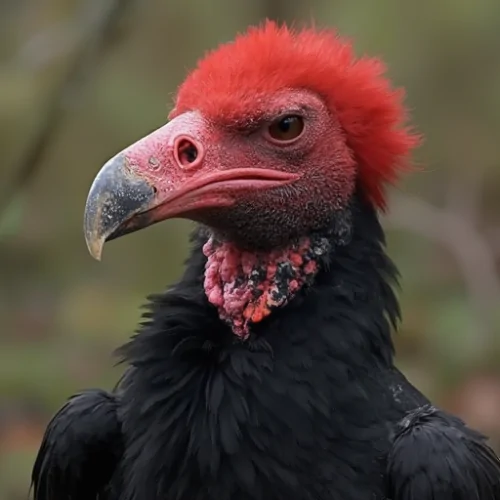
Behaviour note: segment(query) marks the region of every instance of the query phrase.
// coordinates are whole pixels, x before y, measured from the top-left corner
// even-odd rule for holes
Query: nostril
[[[194,162],[198,156],[198,152],[196,146],[187,140],[182,140],[179,145],[178,148],[179,159],[180,159],[182,164],[190,164]]]
[[[201,154],[200,147],[196,145],[193,141],[185,137],[177,139],[175,146],[175,152],[176,158],[180,166],[185,167],[191,167],[197,165],[201,160]]]

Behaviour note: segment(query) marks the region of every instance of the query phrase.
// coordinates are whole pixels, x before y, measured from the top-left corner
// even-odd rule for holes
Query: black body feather
[[[393,348],[390,331],[400,315],[393,289],[397,272],[385,253],[383,232],[374,210],[357,202],[352,208],[352,231],[350,241],[339,245],[334,241],[313,286],[297,295],[291,303],[256,325],[252,337],[245,343],[236,338],[208,302],[203,289],[204,257],[201,251],[204,235],[200,233],[182,279],[166,293],[152,298],[140,332],[119,352],[130,366],[112,397],[90,420],[86,403],[80,411],[61,410],[50,425],[34,468],[35,500],[102,499],[104,488],[111,500],[385,500],[480,499],[499,500],[500,465],[482,437],[466,428],[460,421],[435,410],[415,410],[430,404],[393,365]]]
[[[122,456],[123,447],[122,436],[117,414],[117,402],[114,396],[101,390],[88,390],[70,398],[49,423],[33,468],[32,478],[35,498],[39,500],[67,499],[82,500],[97,498],[104,499],[108,497],[110,481]]]
[[[494,499],[500,498],[499,464],[497,456],[485,444],[485,437],[475,431],[470,429],[458,418],[428,405],[413,411],[398,425],[388,463],[387,476],[389,497],[396,499],[408,499],[471,500]]]

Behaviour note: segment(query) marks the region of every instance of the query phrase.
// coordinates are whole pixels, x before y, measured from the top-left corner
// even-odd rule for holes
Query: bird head
[[[385,207],[384,186],[395,181],[399,173],[408,166],[408,155],[419,139],[405,125],[405,112],[402,102],[403,92],[392,88],[383,75],[385,66],[376,58],[355,58],[351,44],[328,30],[304,29],[296,31],[267,22],[207,54],[180,86],[168,123],[117,154],[104,165],[91,187],[85,211],[85,235],[91,254],[99,259],[104,242],[169,218],[182,217],[203,223],[222,241],[229,241],[244,252],[276,251],[293,241],[329,226],[337,213],[347,207],[355,190],[378,209]]]

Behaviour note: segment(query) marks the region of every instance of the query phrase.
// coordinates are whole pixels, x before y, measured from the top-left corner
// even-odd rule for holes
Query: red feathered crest
[[[357,161],[360,181],[363,191],[374,204],[381,208],[385,206],[383,184],[395,182],[399,172],[407,167],[410,152],[419,142],[419,137],[404,125],[406,114],[403,104],[404,90],[392,88],[389,81],[383,76],[386,67],[378,58],[356,58],[351,44],[328,30],[304,29],[297,32],[269,21],[259,28],[251,28],[232,42],[224,44],[204,57],[180,87],[172,117],[189,110],[198,110],[212,120],[225,122],[238,121],[251,114],[262,97],[287,88],[303,88],[314,92],[323,98],[332,113],[336,115],[345,133],[348,145]]]

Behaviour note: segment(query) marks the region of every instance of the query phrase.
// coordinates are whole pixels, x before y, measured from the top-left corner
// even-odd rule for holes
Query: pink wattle
[[[252,324],[258,323],[270,314],[272,310],[288,303],[305,284],[310,284],[318,271],[318,259],[329,250],[328,238],[319,238],[313,241],[308,237],[302,238],[299,242],[283,249],[266,252],[254,252],[242,251],[230,242],[220,242],[211,237],[203,247],[204,254],[207,258],[204,285],[207,298],[218,310],[220,318],[231,326],[234,333],[243,339],[248,338]]]

